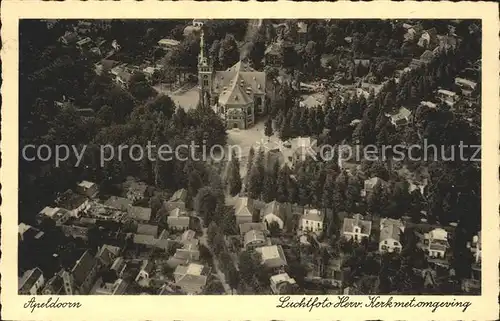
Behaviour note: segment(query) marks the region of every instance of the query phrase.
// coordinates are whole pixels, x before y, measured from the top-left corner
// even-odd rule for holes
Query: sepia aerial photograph
[[[20,19],[19,24],[19,115],[18,294],[32,295],[481,295],[481,82],[482,20],[406,19],[88,19]]]

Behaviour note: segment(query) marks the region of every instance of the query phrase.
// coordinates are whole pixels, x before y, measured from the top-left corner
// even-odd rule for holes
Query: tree
[[[203,220],[205,226],[208,226],[212,220],[217,206],[217,199],[213,192],[212,188],[208,186],[200,188],[196,196],[194,209]]]
[[[167,95],[158,95],[153,101],[148,104],[148,107],[153,111],[160,113],[167,118],[171,118],[174,113],[176,108],[175,104],[171,98]]]
[[[256,159],[252,167],[249,178],[247,182],[248,184],[248,188],[249,196],[255,199],[259,199],[262,193],[265,174],[264,159],[264,153],[263,149],[260,149]]]
[[[227,33],[226,36],[221,43],[219,54],[219,58],[220,64],[223,69],[226,69],[234,64],[239,60],[240,56],[237,43],[233,36]]]
[[[150,86],[147,80],[145,75],[142,73],[136,72],[138,73],[135,73],[131,76],[129,86],[131,94],[137,99],[141,101],[145,100],[153,96],[154,92],[154,91]]]
[[[220,68],[219,53],[221,49],[221,43],[218,39],[214,40],[210,48],[209,52],[210,60],[212,61],[214,70],[218,70]]]
[[[253,285],[255,281],[255,276],[261,269],[261,256],[258,252],[254,251],[244,251],[240,253],[238,261],[239,263],[239,270],[241,279],[248,285]]]
[[[222,283],[218,279],[214,278],[210,281],[209,281],[203,291],[205,295],[220,295],[225,293],[224,287],[223,287]]]
[[[273,165],[272,170],[265,175],[263,189],[263,197],[265,202],[270,202],[276,199],[277,193],[278,180],[279,172],[280,168],[279,161],[276,160]]]
[[[273,122],[271,117],[269,116],[265,124],[265,134],[268,138],[269,141],[269,136],[270,138],[273,134]]]
[[[235,153],[233,152],[229,166],[229,176],[228,178],[229,192],[232,196],[236,196],[241,191],[242,185],[242,181],[240,173],[240,166],[239,161]]]

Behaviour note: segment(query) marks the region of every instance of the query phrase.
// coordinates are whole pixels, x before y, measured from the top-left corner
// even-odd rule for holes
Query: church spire
[[[201,32],[200,45],[200,54],[199,56],[200,62],[203,62],[204,58],[204,32],[202,28]]]

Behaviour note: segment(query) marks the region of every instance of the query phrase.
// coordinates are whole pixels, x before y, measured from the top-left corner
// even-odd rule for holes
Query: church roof
[[[245,93],[250,89],[252,94],[265,94],[266,76],[265,72],[259,72],[252,68],[250,66],[247,61],[238,61],[236,64],[224,71],[216,71],[213,83],[213,91],[221,94],[221,98],[224,90],[228,90],[233,87],[234,83],[231,81],[235,79],[240,83],[238,87],[243,88]],[[243,80],[243,87],[241,85],[241,80]]]
[[[241,75],[238,73],[230,80],[229,85],[227,89],[223,89],[219,97],[219,103],[225,105],[245,105],[249,103],[253,102],[252,90],[245,81]]]

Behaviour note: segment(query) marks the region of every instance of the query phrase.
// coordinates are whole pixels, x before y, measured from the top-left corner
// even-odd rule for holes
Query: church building
[[[266,113],[266,73],[257,71],[251,67],[247,61],[240,61],[231,67],[224,71],[213,71],[212,65],[208,60],[204,52],[204,36],[202,30],[200,44],[200,53],[198,59],[198,72],[200,92],[200,101],[202,105],[209,106],[224,120],[228,129],[235,128],[246,129],[254,125],[257,116]]]

